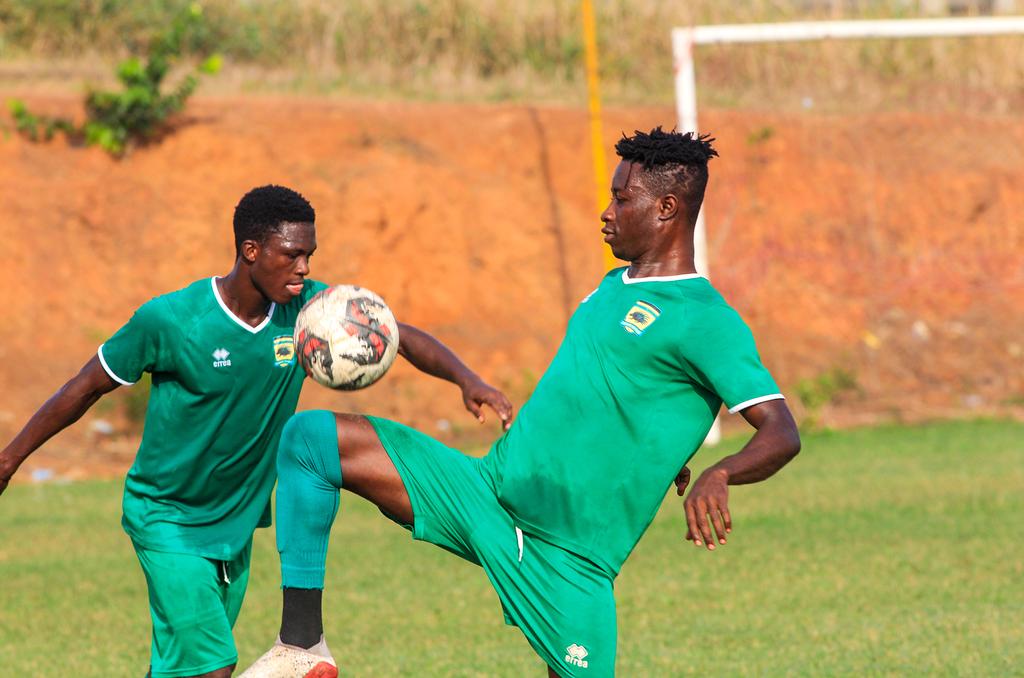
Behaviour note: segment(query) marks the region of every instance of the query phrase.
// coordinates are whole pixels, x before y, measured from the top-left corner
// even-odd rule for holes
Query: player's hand
[[[487,405],[497,413],[501,420],[503,430],[509,430],[514,417],[514,409],[510,401],[502,392],[479,379],[475,378],[467,382],[462,388],[462,395],[465,406],[482,424],[485,420],[483,406]]]
[[[708,550],[714,550],[716,542],[721,545],[726,544],[726,536],[732,529],[731,517],[728,508],[728,475],[726,471],[712,466],[703,472],[684,501],[688,531],[686,539],[694,542],[697,547],[706,546]]]
[[[691,476],[691,470],[686,466],[684,466],[674,480],[677,496],[683,496],[690,482]],[[692,538],[689,531],[687,531],[686,540],[692,540]]]
[[[691,470],[685,465],[674,480],[676,486],[677,496],[683,496],[690,482],[691,476]]]
[[[12,476],[17,469],[17,465],[11,465],[5,455],[0,454],[0,496],[5,491]]]

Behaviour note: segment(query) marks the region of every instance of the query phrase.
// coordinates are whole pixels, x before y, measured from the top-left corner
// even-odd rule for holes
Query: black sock
[[[322,589],[302,589],[283,587],[283,605],[280,638],[283,643],[308,649],[317,644],[323,635],[322,610]]]

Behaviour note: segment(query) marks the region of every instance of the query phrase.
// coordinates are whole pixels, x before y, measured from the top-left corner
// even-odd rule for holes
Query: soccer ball
[[[353,390],[364,388],[380,379],[392,364],[398,350],[399,336],[396,320],[382,298],[370,290],[352,285],[338,285],[322,291],[313,296],[299,312],[294,329],[294,341],[298,359],[304,370],[313,380],[332,389]]]

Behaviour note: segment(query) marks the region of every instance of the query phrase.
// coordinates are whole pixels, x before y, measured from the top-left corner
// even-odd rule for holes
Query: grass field
[[[670,497],[616,583],[619,612],[619,676],[886,676],[919,675],[999,676],[1024,674],[1024,424],[978,420],[807,435],[801,456],[777,478],[759,486],[734,488],[731,503],[735,526],[730,545],[711,554],[684,543],[680,502]],[[119,523],[120,482],[86,482],[72,485],[15,485],[0,500],[0,675],[143,676],[147,664],[149,627],[144,581]],[[497,600],[480,570],[431,546],[417,543],[361,500],[346,494],[332,537],[326,597],[327,634],[333,650],[351,676],[543,676],[541,665],[517,630],[503,626]],[[271,642],[280,616],[273,532],[261,531],[257,536],[250,593],[235,631],[243,667]],[[733,439],[718,450],[698,454],[695,471],[738,443]]]

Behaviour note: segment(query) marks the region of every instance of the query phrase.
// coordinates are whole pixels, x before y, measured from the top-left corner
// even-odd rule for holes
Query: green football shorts
[[[614,675],[617,629],[612,579],[588,560],[522,532],[514,524],[512,517],[499,503],[492,488],[480,471],[480,459],[470,457],[410,428],[385,419],[368,417],[399,473],[410,498],[414,514],[413,539],[428,541],[483,567],[502,604],[506,623],[519,627],[540,657],[561,676],[600,678]],[[486,674],[495,667],[476,667]]]
[[[252,543],[251,539],[240,555],[231,561],[212,560],[199,556],[151,551],[133,543],[147,582],[152,623],[151,678],[175,678],[205,673],[237,663],[237,651],[232,634],[232,628],[238,616],[247,587]]]

